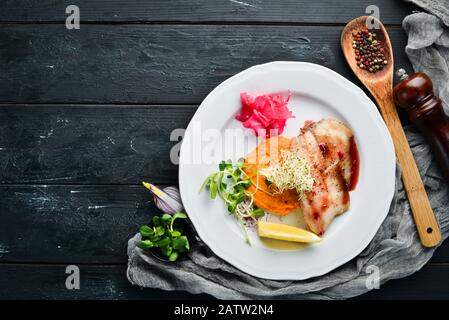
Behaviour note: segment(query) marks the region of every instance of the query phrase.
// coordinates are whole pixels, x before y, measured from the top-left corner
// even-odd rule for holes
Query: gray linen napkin
[[[421,246],[405,194],[398,168],[396,176],[396,192],[388,215],[372,241],[359,256],[328,274],[303,281],[274,281],[255,278],[240,271],[214,255],[204,243],[199,240],[189,255],[189,259],[174,264],[162,263],[135,246],[140,239],[139,233],[128,241],[128,254],[129,258],[127,277],[132,284],[144,287],[158,288],[166,290],[183,290],[193,293],[206,293],[221,299],[264,299],[273,298],[288,299],[292,298],[317,299],[343,299],[353,297],[369,291],[372,286],[367,285],[374,266],[378,268],[381,285],[388,280],[405,277],[419,270],[431,257],[435,249],[426,249]],[[449,105],[448,82],[449,73],[448,28],[437,17],[424,13],[416,13],[405,18],[403,25],[409,36],[409,40],[406,50],[415,69],[426,72],[433,79],[436,90],[444,102],[445,110]],[[427,190],[432,206],[440,224],[445,239],[449,232],[449,189],[435,164],[428,145],[415,127],[411,126],[405,130]],[[449,4],[435,1],[413,0],[417,4],[428,5],[427,10],[444,19],[449,17]]]

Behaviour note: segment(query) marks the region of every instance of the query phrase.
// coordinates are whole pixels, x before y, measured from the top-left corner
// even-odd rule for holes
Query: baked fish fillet
[[[355,179],[358,172],[358,156],[352,130],[342,123],[334,119],[323,119],[317,122],[308,122],[302,129],[293,146],[301,157],[305,157],[309,162],[314,183],[312,191],[306,193],[300,202],[305,221],[313,232],[322,235],[334,218],[348,210],[350,206],[349,190],[353,188]]]

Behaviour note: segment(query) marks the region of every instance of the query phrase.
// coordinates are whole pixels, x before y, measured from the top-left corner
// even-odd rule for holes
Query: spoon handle
[[[398,115],[391,92],[382,97],[375,97],[382,115],[386,124],[389,129],[395,148],[397,157],[402,169],[402,177],[407,196],[422,245],[426,247],[433,247],[439,244],[442,238],[439,226],[434,215],[419,172]]]

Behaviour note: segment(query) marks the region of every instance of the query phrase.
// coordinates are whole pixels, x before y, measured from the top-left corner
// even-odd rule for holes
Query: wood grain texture
[[[66,290],[65,285],[66,276],[65,271],[66,265],[30,265],[12,264],[10,265],[0,265],[0,287],[4,290],[0,290],[0,299],[184,299],[205,299],[211,297],[207,295],[193,295],[182,292],[169,292],[156,289],[141,289],[130,284],[125,277],[125,266],[86,266],[80,265],[80,290]],[[391,281],[381,286],[380,290],[375,290],[356,298],[360,300],[367,299],[446,299],[449,293],[449,279],[447,275],[449,271],[449,266],[433,265],[428,265],[410,277]]]
[[[83,183],[139,184],[143,179],[158,183],[177,183],[177,166],[170,161],[170,150],[178,144],[178,135],[170,141],[171,130],[186,127],[197,108],[189,106],[86,106],[54,105],[14,106],[0,106],[0,183],[30,183],[39,181],[43,183]]]
[[[90,103],[127,103],[198,104],[216,86],[227,78],[250,66],[275,60],[307,61],[324,65],[355,81],[342,56],[339,41],[341,27],[295,26],[238,26],[158,25],[135,25],[117,26],[87,25],[79,30],[67,31],[63,25],[29,25],[3,25],[0,31],[0,102],[29,103]],[[390,31],[393,40],[397,66],[412,70],[404,52],[406,38],[401,29],[393,27]]]
[[[184,300],[199,299],[205,299],[211,297],[205,294],[195,295],[177,291],[170,292],[157,289],[142,289],[129,283],[126,277],[126,265],[106,266],[98,266],[80,265],[80,290],[68,290],[65,286],[65,282],[68,275],[65,272],[67,265],[26,265],[20,264],[0,265],[0,299],[14,300],[17,299],[64,299],[77,300],[92,299],[99,300],[122,299],[156,299],[160,300],[171,299],[180,299]]]
[[[75,4],[80,8],[81,23],[94,21],[121,22],[158,22],[162,21],[183,22],[206,22],[211,21],[234,22],[250,22],[329,23],[345,23],[355,17],[366,13],[366,7],[373,4],[379,7],[382,20],[386,23],[400,24],[403,17],[416,8],[408,3],[388,0],[378,0],[374,3],[369,0],[350,0],[343,3],[339,1],[327,0],[316,1],[312,0],[284,0],[280,1],[260,0],[188,0],[184,1],[164,0],[127,0],[125,5],[121,0],[79,0],[75,2],[68,0],[10,0],[0,2],[0,21],[21,21],[25,22],[52,21],[63,22],[66,18],[65,9],[68,5]]]
[[[402,279],[392,280],[381,286],[379,290],[373,290],[355,299],[362,300],[382,299],[386,300],[401,299],[426,300],[431,300],[448,299],[449,293],[449,279],[447,276],[449,272],[449,265],[434,265],[428,264],[421,269],[421,270],[410,276]]]
[[[155,207],[150,193],[144,188],[139,186],[4,186],[0,187],[1,198],[0,203],[0,262],[37,262],[98,263],[126,263],[127,259],[126,253],[127,241],[137,232],[140,225],[148,223],[155,212],[160,213]]]
[[[390,87],[390,92],[385,92],[382,97],[379,91],[376,100],[382,115],[391,135],[395,148],[397,157],[402,170],[402,178],[407,196],[422,245],[426,247],[433,247],[438,245],[441,241],[442,237],[440,229],[426,192],[426,190],[409,144],[394,105]]]
[[[431,257],[431,262],[440,263],[449,263],[449,241],[443,241],[439,247],[436,250],[432,258]]]

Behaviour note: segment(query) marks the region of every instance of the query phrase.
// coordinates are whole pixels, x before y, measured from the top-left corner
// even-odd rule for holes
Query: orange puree
[[[267,167],[271,164],[276,163],[280,158],[282,149],[290,149],[293,140],[282,136],[275,136],[262,142],[250,153],[245,157],[245,173],[249,175],[253,183],[257,185],[257,169],[262,169]],[[254,202],[256,206],[266,211],[282,216],[286,215],[296,208],[300,206],[297,192],[294,190],[287,190],[280,194],[275,194],[272,189],[265,182],[265,178],[259,172],[258,187],[268,192],[257,190],[255,193],[256,187],[252,184],[248,189],[251,193],[255,192],[254,197]]]

